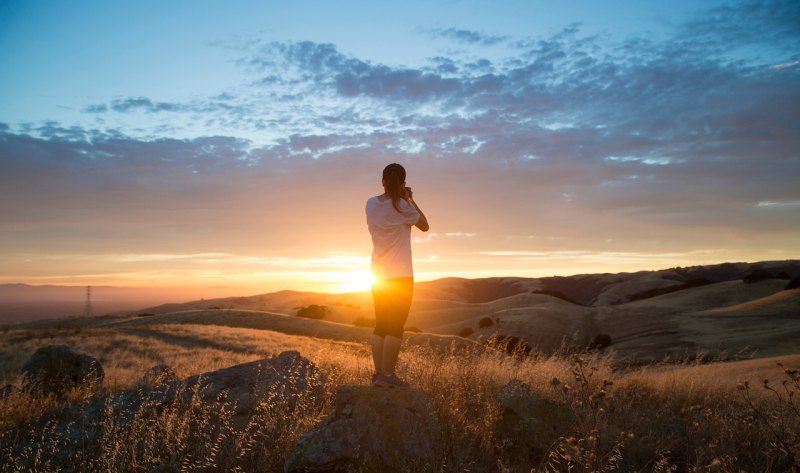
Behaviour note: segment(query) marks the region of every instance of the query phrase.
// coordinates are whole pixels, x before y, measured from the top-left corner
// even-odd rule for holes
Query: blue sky
[[[0,4],[0,215],[0,282],[222,286],[246,292],[292,284],[298,288],[336,288],[368,267],[369,241],[363,222],[363,200],[380,191],[378,175],[387,162],[402,162],[432,224],[431,234],[416,236],[415,265],[421,279],[445,276],[542,275],[645,269],[736,260],[797,258],[800,236],[800,3],[787,1],[749,2],[522,2],[16,2]]]

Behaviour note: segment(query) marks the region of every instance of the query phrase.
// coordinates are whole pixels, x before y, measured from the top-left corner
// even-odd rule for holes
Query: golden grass
[[[754,471],[777,472],[800,468],[800,414],[797,409],[800,377],[793,369],[800,365],[800,356],[712,365],[666,365],[616,372],[610,358],[585,355],[536,356],[516,359],[472,345],[432,344],[430,338],[419,338],[405,346],[399,373],[432,397],[444,434],[443,455],[428,471]],[[84,405],[111,392],[135,386],[145,369],[161,361],[170,365],[183,377],[296,349],[316,363],[329,381],[322,394],[309,394],[295,403],[268,392],[248,426],[235,428],[232,413],[199,403],[196,397],[173,406],[149,406],[127,421],[107,417],[96,444],[86,446],[79,415],[53,410],[60,402],[17,393],[0,402],[0,471],[147,471],[158,465],[169,465],[179,471],[282,471],[282,464],[297,439],[323,417],[332,405],[337,385],[366,383],[372,370],[369,351],[363,343],[334,341],[255,329],[196,324],[148,323],[102,328],[43,330],[13,330],[0,334],[0,355],[5,356],[0,381],[16,383],[16,373],[33,351],[44,344],[62,343],[101,359],[108,379],[101,392],[73,392],[68,401]],[[534,395],[567,405],[574,421],[568,429],[554,433],[543,449],[548,454],[508,455],[512,446],[502,442],[497,424],[503,413],[502,388],[513,379],[529,384]],[[67,434],[55,427],[57,420],[71,422]],[[772,380],[764,388],[762,378]]]

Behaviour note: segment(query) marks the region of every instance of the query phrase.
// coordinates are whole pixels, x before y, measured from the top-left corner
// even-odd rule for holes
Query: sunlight
[[[353,292],[366,291],[370,289],[375,280],[374,275],[368,270],[359,270],[357,271],[348,271],[336,273],[332,278],[336,281],[331,287],[334,292]]]

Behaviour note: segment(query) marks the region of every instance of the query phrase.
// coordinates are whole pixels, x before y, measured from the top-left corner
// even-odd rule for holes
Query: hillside
[[[582,348],[590,345],[597,335],[609,335],[613,343],[610,349],[617,358],[638,362],[690,356],[732,357],[744,353],[766,356],[800,353],[798,330],[800,299],[796,290],[784,291],[787,280],[773,277],[795,277],[798,261],[742,263],[631,273],[587,275],[558,278],[492,278],[478,279],[448,278],[416,284],[414,299],[406,326],[436,337],[454,337],[469,332],[467,340],[480,343],[494,336],[513,336],[546,353],[565,347]],[[353,326],[356,320],[367,321],[374,317],[370,292],[326,294],[285,290],[277,292],[246,297],[232,297],[165,304],[119,313],[110,318],[92,319],[91,325],[112,323],[134,327],[145,324],[209,324],[270,330],[288,334],[352,342],[366,340],[371,329]],[[322,322],[296,317],[297,310],[313,304],[326,307],[328,312]],[[80,319],[64,319],[58,325],[81,324]],[[20,327],[46,327],[49,322],[44,321]],[[748,278],[748,283],[730,277]]]
[[[0,408],[0,471],[177,471],[186,463],[201,471],[282,471],[293,445],[330,415],[357,416],[361,405],[343,408],[336,401],[341,388],[360,389],[368,395],[361,404],[381,393],[401,398],[409,392],[367,387],[372,368],[367,344],[342,340],[361,337],[363,329],[281,315],[246,311],[210,310],[141,317],[103,317],[37,322],[35,328],[16,326],[0,334],[0,386],[6,386]],[[766,378],[776,386],[788,381],[788,392],[795,394],[800,355],[720,363],[666,363],[638,368],[616,369],[609,357],[584,354],[514,359],[486,349],[453,350],[452,343],[468,343],[461,338],[428,335],[429,341],[412,335],[402,354],[398,373],[413,384],[411,392],[429,398],[439,422],[435,428],[440,456],[435,463],[412,471],[495,471],[501,462],[511,471],[530,471],[545,461],[559,462],[557,471],[593,471],[587,461],[575,468],[574,446],[589,445],[603,431],[603,440],[596,449],[580,451],[580,458],[615,456],[613,471],[653,471],[654,458],[671,471],[701,471],[715,457],[736,468],[717,471],[791,471],[796,455],[775,447],[777,440],[798,438],[796,408],[759,387]],[[51,344],[66,345],[99,361],[106,375],[101,386],[80,388],[63,399],[54,396],[40,397],[21,388],[19,371],[39,348]],[[266,379],[284,382],[271,384],[253,370],[274,358],[304,359],[294,368],[270,369]],[[147,381],[145,374],[166,362],[178,381]],[[302,396],[287,393],[286,386],[308,389]],[[744,380],[751,382],[747,397],[739,387]],[[271,327],[306,335],[295,335],[257,327]],[[189,379],[209,381],[199,390]],[[372,416],[370,422],[358,426],[361,432],[375,424]],[[412,436],[424,424],[402,431]],[[749,445],[749,455],[740,455],[742,445]],[[661,453],[677,447],[678,456]],[[424,449],[437,448],[427,441]]]

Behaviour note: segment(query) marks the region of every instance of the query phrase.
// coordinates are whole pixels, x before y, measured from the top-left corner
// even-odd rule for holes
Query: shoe
[[[410,389],[410,384],[398,377],[393,373],[392,373],[388,375],[380,375],[383,381],[389,385],[387,386],[391,388],[404,389]]]
[[[371,385],[374,387],[389,387],[389,385],[384,378],[384,376],[379,373],[374,373],[371,378]]]

